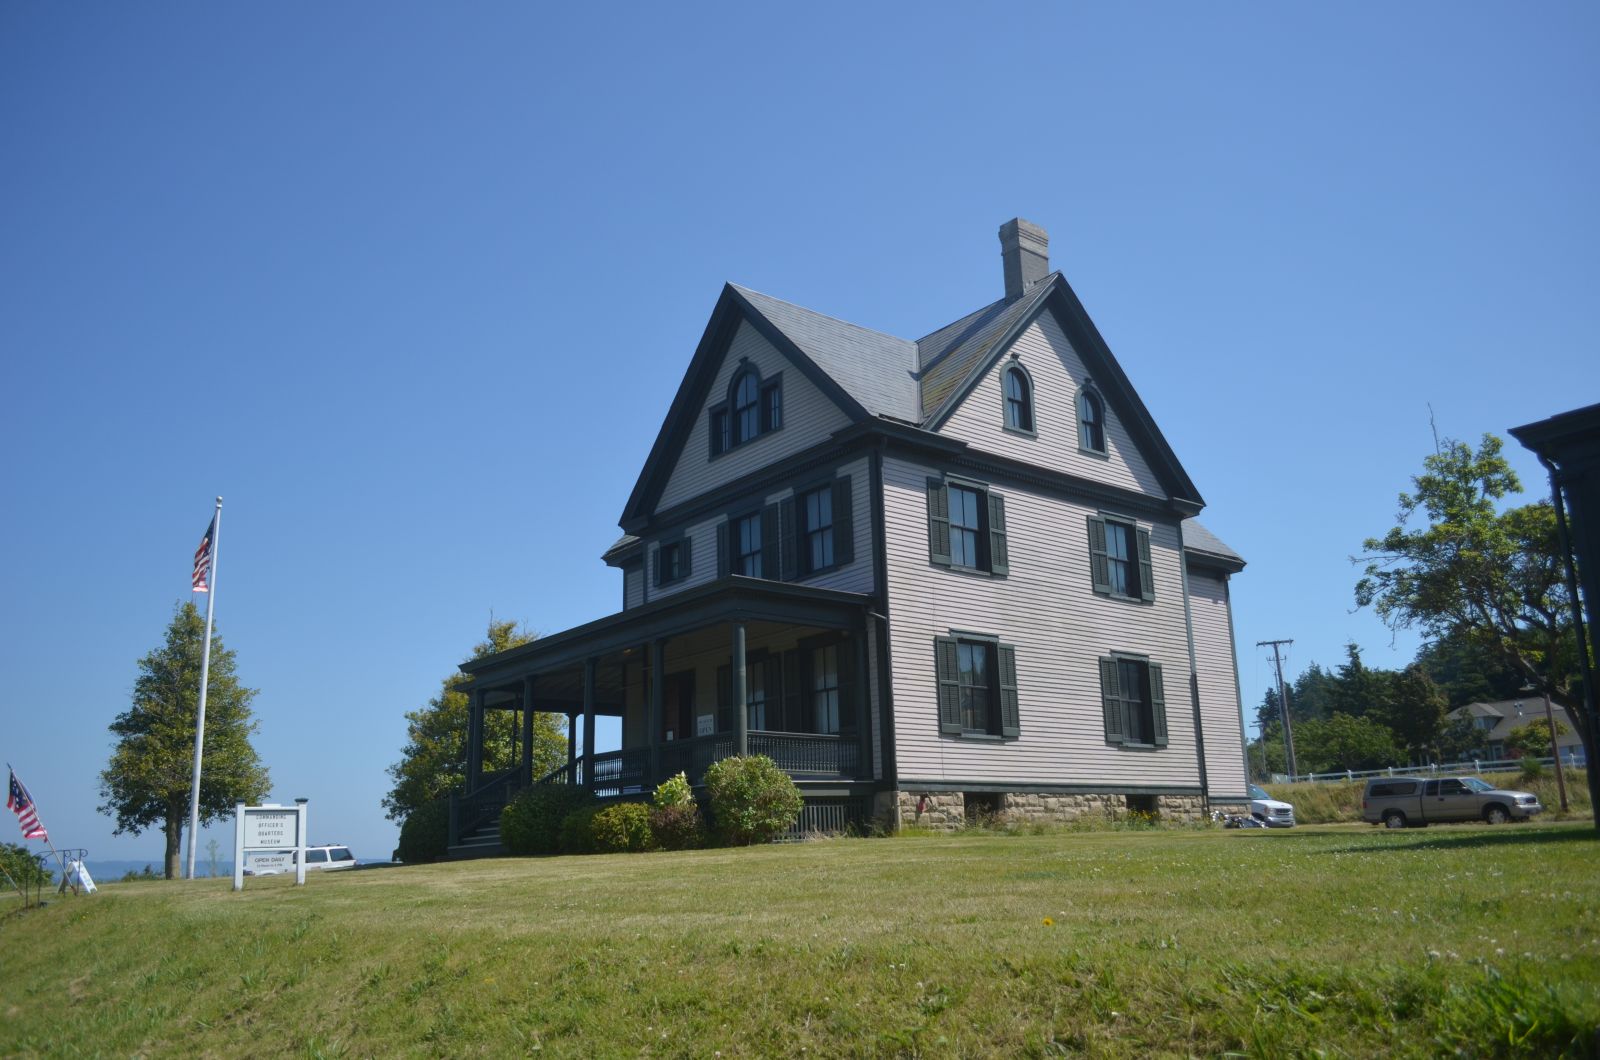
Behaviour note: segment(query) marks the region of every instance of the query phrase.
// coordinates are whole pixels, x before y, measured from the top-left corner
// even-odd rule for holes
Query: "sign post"
[[[305,883],[308,799],[298,798],[293,808],[274,804],[251,807],[236,802],[233,891],[243,890],[244,868],[247,852],[263,850],[281,851],[294,850],[297,886]]]

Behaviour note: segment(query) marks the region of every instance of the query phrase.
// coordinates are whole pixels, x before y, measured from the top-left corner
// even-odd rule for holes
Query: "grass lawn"
[[[1600,1016],[1600,850],[1591,825],[1543,824],[1390,832],[1345,824],[1284,831],[1197,831],[909,837],[669,854],[505,860],[311,875],[302,890],[288,876],[253,880],[236,896],[226,880],[108,885],[93,897],[52,899],[42,911],[0,905],[0,1055],[509,1055],[539,1050],[557,1055],[761,1056],[1294,1054],[1371,1055],[1594,1055]]]

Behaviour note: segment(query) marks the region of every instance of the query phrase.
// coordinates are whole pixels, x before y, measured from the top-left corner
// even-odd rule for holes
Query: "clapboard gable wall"
[[[940,433],[966,441],[975,448],[1156,496],[1167,496],[1158,478],[1131,438],[1108,396],[1104,395],[1106,456],[1084,453],[1079,446],[1078,395],[1091,375],[1055,318],[1054,311],[1046,307],[966,395],[940,429]],[[1035,437],[1004,430],[1003,374],[1013,362],[1012,353],[1026,369],[1034,386]]]
[[[746,320],[741,321],[673,465],[655,510],[665,510],[816,444],[850,423],[849,416],[806,377],[799,366],[776,348]],[[712,458],[710,454],[709,409],[725,401],[734,373],[740,369],[742,360],[748,360],[765,380],[782,373],[782,427]]]
[[[1205,755],[1209,793],[1213,799],[1246,797],[1247,787],[1242,742],[1242,728],[1227,578],[1224,574],[1191,565],[1189,572],[1190,610],[1194,633],[1200,709],[1205,738]]]
[[[1137,520],[1150,531],[1156,599],[1147,604],[1096,596],[1092,591],[1086,519],[1101,508],[998,483],[992,489],[1005,497],[1010,575],[1001,578],[952,570],[929,563],[926,481],[941,468],[890,455],[884,460],[884,504],[897,766],[902,785],[914,791],[918,780],[1006,785],[1078,785],[1195,791],[1199,782],[1192,714],[1189,708],[1189,665],[1177,517]],[[1021,734],[1016,740],[999,741],[940,735],[933,640],[955,630],[991,635],[1016,647]],[[1164,666],[1169,744],[1159,749],[1130,749],[1106,744],[1097,659],[1112,652],[1141,653]]]

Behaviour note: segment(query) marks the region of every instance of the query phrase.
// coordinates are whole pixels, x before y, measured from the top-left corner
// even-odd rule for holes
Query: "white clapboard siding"
[[[974,780],[987,783],[1198,786],[1198,767],[1188,692],[1189,671],[1177,521],[1139,524],[1150,529],[1156,600],[1147,604],[1097,597],[1091,589],[1086,518],[1097,509],[1013,489],[995,489],[1005,496],[1010,574],[1004,579],[952,571],[929,564],[925,483],[933,469],[890,457],[884,463],[889,605],[897,767],[904,786],[918,780]],[[954,629],[993,635],[1017,648],[1021,738],[999,743],[939,735],[933,639]],[[1146,654],[1164,667],[1169,746],[1150,750],[1125,749],[1105,743],[1098,668],[1098,657],[1116,651]]]
[[[1247,790],[1243,753],[1241,721],[1227,582],[1222,576],[1190,569],[1189,579],[1192,621],[1194,632],[1198,682],[1209,790],[1212,798],[1241,797]]]
[[[642,565],[624,569],[624,610],[640,606],[644,601],[644,577]]]
[[[801,370],[746,322],[741,322],[719,369],[663,491],[657,508],[666,509],[820,442],[850,422],[845,413],[804,376]],[[741,358],[747,358],[765,380],[782,372],[782,427],[711,459],[709,445],[709,408],[724,401]]]
[[[853,499],[852,525],[854,542],[854,559],[850,564],[797,580],[797,584],[868,594],[873,591],[870,468],[869,461],[864,457],[842,466],[837,474],[850,476]],[[720,514],[691,525],[684,534],[691,542],[691,573],[687,578],[667,586],[654,586],[653,579],[659,540],[652,540],[646,546],[649,599],[658,599],[713,580],[716,575],[717,527],[728,520],[726,515]],[[793,489],[786,488],[762,496],[752,506],[772,504],[793,496]],[[803,485],[814,485],[818,480],[808,478]],[[666,536],[669,541],[677,537],[675,532]],[[729,505],[732,510],[739,510],[741,505]]]
[[[965,441],[973,447],[1057,470],[1159,496],[1166,496],[1156,476],[1134,444],[1117,413],[1102,393],[1105,409],[1107,454],[1103,457],[1082,452],[1079,447],[1077,402],[1079,393],[1089,373],[1057,323],[1052,311],[1045,311],[1022,333],[1011,347],[1033,381],[1036,438],[1004,430],[1003,373],[1012,360],[1008,352],[970,392],[939,431]]]

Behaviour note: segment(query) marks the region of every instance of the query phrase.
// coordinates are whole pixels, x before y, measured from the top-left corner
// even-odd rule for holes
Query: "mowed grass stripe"
[[[1592,1053],[1600,1014],[1600,848],[1586,825],[1472,826],[1399,833],[1338,826],[1285,832],[1166,832],[839,840],[753,849],[585,858],[515,859],[310,876],[304,889],[285,877],[253,879],[236,895],[225,880],[117,885],[1,919],[0,1054],[500,1055],[537,1050],[558,1055],[1108,1055],[1331,1052],[1336,1055],[1434,1055],[1460,1048],[1483,1055]]]

